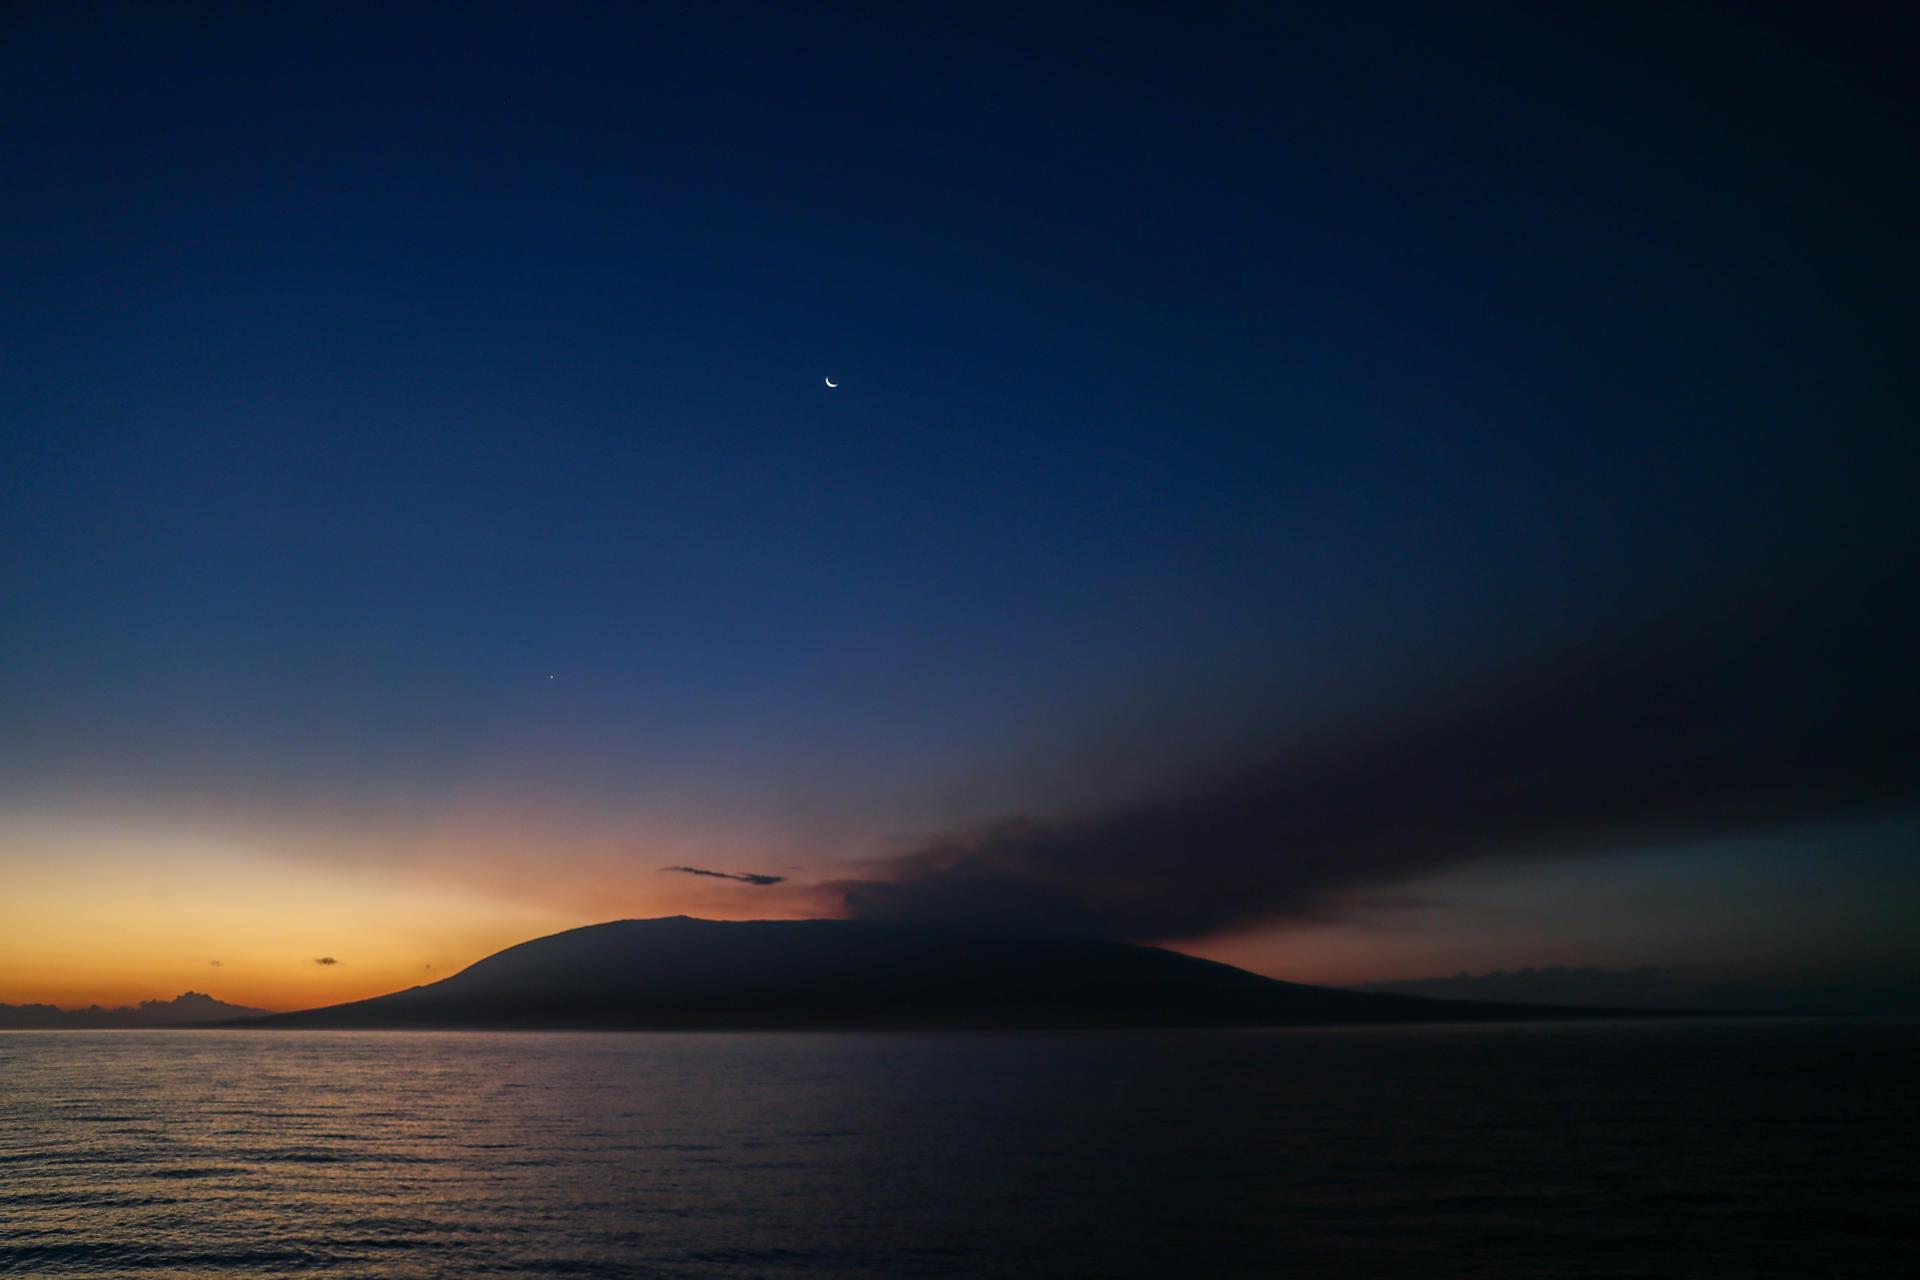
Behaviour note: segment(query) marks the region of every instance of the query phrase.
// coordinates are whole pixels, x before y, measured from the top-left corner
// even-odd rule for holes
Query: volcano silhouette
[[[1285,982],[1163,949],[1091,938],[835,920],[720,922],[681,917],[610,922],[576,929],[509,947],[440,982],[362,1001],[244,1021],[238,1025],[295,1028],[523,1028],[622,1029],[1242,1026],[1521,1019],[1592,1015],[1597,1012],[1341,991]]]

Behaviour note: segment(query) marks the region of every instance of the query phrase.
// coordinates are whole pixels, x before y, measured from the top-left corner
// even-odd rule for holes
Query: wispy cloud
[[[1554,1004],[1614,1006],[1683,1005],[1689,992],[1670,968],[1644,967],[1626,970],[1576,966],[1549,966],[1493,971],[1475,975],[1464,971],[1448,977],[1432,977],[1360,984],[1354,989],[1455,999]]]
[[[671,866],[660,869],[664,872],[670,872],[729,880],[756,886],[769,886],[783,883],[787,877],[759,873],[729,872],[686,866]]]
[[[1702,980],[1661,967],[1619,969],[1573,966],[1548,966],[1358,984],[1353,989],[1449,999],[1621,1008],[1813,1011],[1910,1015],[1920,1008],[1920,987],[1909,973],[1877,973],[1850,978],[1766,978]]]

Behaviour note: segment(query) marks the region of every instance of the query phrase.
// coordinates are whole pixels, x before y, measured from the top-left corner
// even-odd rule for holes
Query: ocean
[[[1920,1275],[1920,1025],[1909,1021],[1678,1020],[1369,1029],[1041,1034],[545,1034],[289,1032],[21,1032],[0,1034],[0,1274],[38,1276],[580,1277],[1239,1276],[1607,1277]]]

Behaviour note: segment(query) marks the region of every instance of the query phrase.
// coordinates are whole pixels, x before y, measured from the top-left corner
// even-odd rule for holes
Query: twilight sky
[[[1916,19],[1896,9],[1741,6],[887,6],[43,6],[0,12],[0,1001],[117,1002],[196,990],[274,1008],[343,1000],[428,980],[530,935],[622,915],[976,917],[1161,941],[1299,980],[1361,982],[1530,965],[1669,970],[1742,991],[1920,992],[1920,709],[1916,431]]]

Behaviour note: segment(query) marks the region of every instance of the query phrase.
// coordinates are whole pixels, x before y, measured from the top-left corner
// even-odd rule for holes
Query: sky
[[[426,982],[526,937],[617,916],[956,918],[1156,941],[1296,980],[1354,983],[1533,968],[1678,973],[1698,989],[1808,992],[1863,1005],[1920,994],[1920,706],[1916,467],[1915,18],[1896,7],[1408,5],[1315,6],[12,5],[0,13],[0,1002],[117,1003],[193,991],[285,1009]]]

